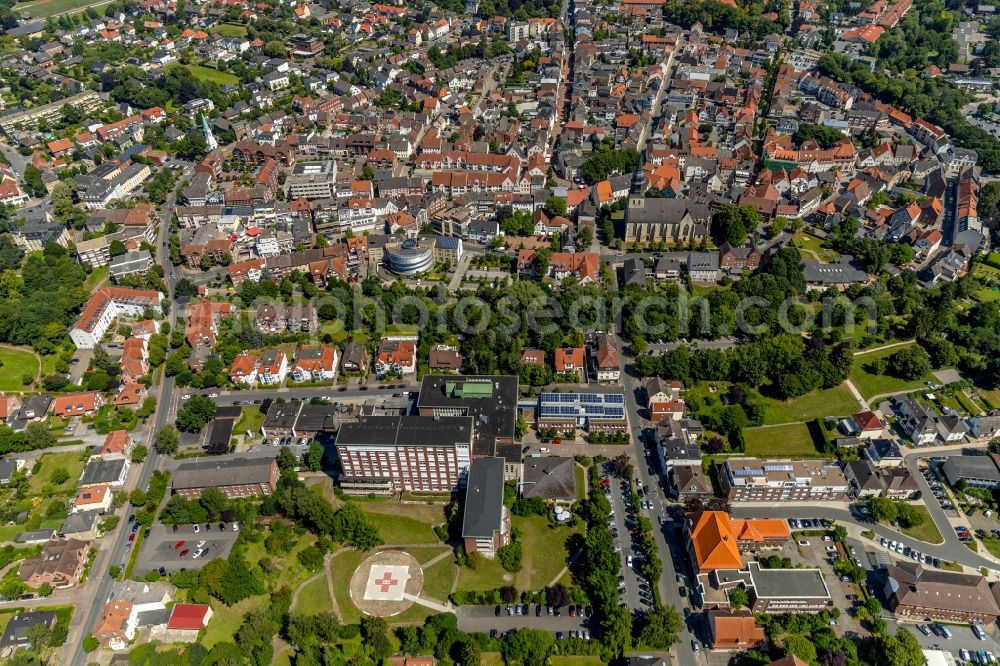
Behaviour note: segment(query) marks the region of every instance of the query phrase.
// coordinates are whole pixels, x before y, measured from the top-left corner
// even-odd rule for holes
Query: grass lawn
[[[992,390],[979,389],[979,393],[991,408],[1000,408],[1000,389]]]
[[[260,432],[262,424],[265,418],[265,414],[256,406],[242,407],[242,414],[240,419],[234,427],[233,432],[233,436],[244,435],[248,429],[256,437]]]
[[[905,347],[901,346],[856,356],[850,378],[860,393],[867,398],[871,396],[893,392],[903,392],[923,387],[925,382],[932,379],[930,375],[911,381],[901,379],[887,375],[876,375],[868,372],[867,365],[879,358],[885,358]]]
[[[326,576],[321,576],[304,585],[299,594],[294,611],[305,614],[318,614],[318,613],[332,610],[332,602],[329,594],[329,590]]]
[[[295,649],[287,649],[276,655],[272,662],[272,666],[291,666],[291,658],[295,653]]]
[[[392,501],[386,502],[367,502],[357,504],[376,525],[382,538],[386,544],[427,544],[432,545],[440,543],[432,528],[433,525],[445,522],[444,509],[443,505],[412,504],[399,504]]]
[[[578,500],[584,500],[587,496],[587,478],[585,470],[578,465],[575,467],[576,485],[576,496]]]
[[[238,37],[236,38],[246,37],[247,31],[245,27],[241,25],[228,23],[224,23],[214,26],[209,29],[210,32],[225,37]]]
[[[351,600],[349,589],[351,577],[358,566],[366,557],[365,552],[352,550],[340,554],[331,560],[330,565],[331,579],[338,608],[340,612],[343,624],[354,624],[360,622],[360,612]]]
[[[765,458],[816,458],[825,456],[817,448],[809,429],[807,425],[802,422],[783,426],[748,428],[743,431],[746,446],[745,455]]]
[[[5,348],[0,348],[0,391],[13,392],[22,390],[26,387],[22,381],[22,376],[29,375],[36,380],[39,372],[39,361],[32,352],[16,350]]]
[[[503,660],[501,654],[498,652],[483,652],[481,655],[481,666],[503,666]]]
[[[187,67],[195,77],[201,81],[216,83],[220,85],[224,85],[228,84],[235,85],[239,83],[239,79],[234,75],[226,72],[222,72],[212,68],[198,65],[187,65]]]
[[[325,335],[328,334],[332,337],[334,343],[337,343],[347,339],[349,336],[349,332],[345,330],[343,321],[337,320],[333,320],[324,324],[321,329],[321,334]]]
[[[955,394],[955,398],[962,407],[964,411],[973,416],[981,414],[983,410],[977,405],[966,395],[964,391],[958,390]]]
[[[797,248],[809,250],[819,255],[821,261],[828,263],[836,259],[839,255],[836,251],[822,247],[820,239],[804,231],[800,231],[794,235],[792,240]],[[805,258],[815,258],[811,252],[802,253]]]
[[[601,666],[605,663],[597,656],[589,656],[578,655],[574,656],[552,656],[549,660],[551,666]]]
[[[996,289],[987,289],[982,289],[976,290],[971,294],[975,300],[985,303],[994,302],[992,301],[1000,300],[1000,290]]]
[[[789,400],[778,400],[766,397],[759,398],[758,402],[765,407],[764,425],[806,421],[827,416],[845,416],[855,413],[859,408],[858,403],[845,385],[841,385],[834,388],[825,390],[819,389]]]
[[[992,537],[980,539],[983,543],[988,551],[995,557],[1000,557],[1000,539]]]
[[[221,602],[213,598],[210,603],[213,613],[212,617],[199,641],[206,649],[210,649],[217,643],[225,641],[232,641],[235,633],[242,622],[245,615],[250,611],[261,606],[267,602],[267,598],[264,594],[245,599],[231,606],[227,606]]]
[[[29,14],[36,18],[44,18],[78,9],[91,4],[91,0],[38,0],[34,2],[20,3],[15,7],[15,11],[22,13]]]
[[[65,452],[61,453],[51,453],[43,454],[39,460],[41,468],[37,474],[32,475],[29,481],[29,489],[32,494],[40,494],[44,485],[51,485],[51,479],[55,469],[64,468],[68,474],[68,480],[53,489],[56,493],[60,492],[67,493],[72,492],[83,470],[84,465],[79,452]]]
[[[437,546],[423,546],[407,547],[406,552],[413,556],[419,563],[423,565],[444,553],[453,553],[452,549],[443,545]],[[445,558],[441,561],[453,561],[453,558]]]
[[[83,285],[90,291],[93,291],[98,285],[106,281],[109,275],[109,266],[103,266],[94,269],[87,277]]]
[[[916,527],[906,529],[900,528],[903,533],[912,538],[932,544],[938,544],[944,541],[930,514],[924,506],[918,504],[914,505],[924,518],[922,523]]]
[[[520,529],[524,557],[522,570],[516,574],[516,587],[520,590],[538,590],[547,585],[556,577],[565,565],[566,559],[565,542],[575,531],[568,527],[552,528],[547,519],[539,516],[524,518],[513,517],[513,529]]]
[[[421,595],[443,603],[447,602],[453,582],[457,573],[457,568],[452,558],[446,558],[429,567],[424,569],[424,583]]]

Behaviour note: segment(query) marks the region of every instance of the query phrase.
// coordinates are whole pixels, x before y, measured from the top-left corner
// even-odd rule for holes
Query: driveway
[[[210,532],[202,526],[200,533],[195,533],[191,525],[178,527],[177,533],[173,533],[173,528],[163,525],[155,525],[143,543],[134,568],[134,574],[141,575],[152,570],[163,568],[170,572],[186,569],[200,569],[208,561],[218,558],[227,558],[239,532],[233,532],[229,523],[223,532],[215,522]],[[195,560],[192,556],[202,541],[206,542],[200,548],[207,548],[209,553]],[[180,553],[186,550],[190,551],[184,558],[180,557]],[[183,540],[183,545],[176,547]]]

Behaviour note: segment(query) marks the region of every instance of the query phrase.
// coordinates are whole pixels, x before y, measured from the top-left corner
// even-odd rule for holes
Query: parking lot
[[[208,530],[204,524],[199,526],[200,531],[196,533],[192,525],[178,526],[175,533],[173,527],[164,525],[156,525],[152,527],[149,535],[143,543],[134,568],[135,573],[142,575],[149,571],[163,569],[168,573],[184,569],[199,569],[208,561],[218,558],[227,558],[239,533],[232,530],[232,523],[213,523]],[[205,550],[198,558],[193,557],[200,550]],[[225,525],[225,529],[220,529],[220,525]]]
[[[549,614],[548,607],[540,604],[515,605],[511,604],[503,604],[499,606],[484,605],[464,606],[457,608],[458,628],[465,632],[478,632],[501,635],[509,631],[522,628],[527,628],[548,631],[558,638],[585,638],[592,637],[592,624],[596,618],[587,618],[585,613],[578,613],[570,614],[570,606],[558,608],[559,615]],[[521,606],[521,614],[514,613],[515,606]]]
[[[929,485],[935,499],[944,511],[950,511],[954,510],[953,498],[950,493],[937,465],[920,468],[921,472]]]
[[[635,529],[636,521],[635,508],[628,502],[628,482],[624,479],[611,475],[606,475],[606,493],[613,510],[609,526],[615,541],[615,548],[621,558],[622,570],[619,576],[619,600],[632,609],[645,610],[652,606],[652,594],[648,582],[640,576],[633,568],[638,562],[636,558],[642,558],[637,545],[633,542],[631,529]]]
[[[924,649],[938,649],[951,653],[958,660],[981,663],[978,657],[978,652],[983,651],[990,653],[995,657],[1000,654],[1000,644],[997,627],[993,624],[985,625],[980,625],[986,636],[986,640],[982,641],[977,638],[969,625],[959,625],[951,624],[947,625],[952,634],[952,639],[947,639],[934,633],[927,635],[917,629],[916,624],[922,624],[929,627],[930,623],[924,622],[915,623],[890,621],[890,632],[896,629],[892,625],[909,629]],[[963,660],[961,653],[963,649],[969,651],[969,660]],[[972,652],[977,653],[974,658]]]

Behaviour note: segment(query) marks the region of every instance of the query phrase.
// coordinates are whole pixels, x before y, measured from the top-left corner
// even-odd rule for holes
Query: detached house
[[[300,347],[296,353],[294,365],[291,370],[291,377],[295,382],[318,381],[331,381],[335,378],[339,357],[337,348],[328,346],[318,347]]]
[[[602,382],[617,382],[620,377],[620,371],[621,365],[618,351],[608,334],[600,333],[595,336],[595,344],[593,348],[593,359],[597,381]]]
[[[401,338],[383,337],[380,342],[379,348],[374,364],[376,375],[380,377],[387,373],[394,372],[400,374],[413,374],[416,369],[416,339],[412,337]]]
[[[22,563],[18,572],[18,578],[26,585],[35,589],[46,583],[56,589],[70,587],[76,585],[82,575],[91,548],[88,543],[74,539],[51,539],[43,547],[38,556],[26,559]]]

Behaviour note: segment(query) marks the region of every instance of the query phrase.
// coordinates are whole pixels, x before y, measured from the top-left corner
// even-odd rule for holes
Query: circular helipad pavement
[[[354,572],[350,584],[350,593],[351,599],[361,612],[371,616],[382,617],[397,615],[411,606],[423,588],[423,571],[418,561],[408,553],[398,550],[384,550],[375,553],[363,561]]]

